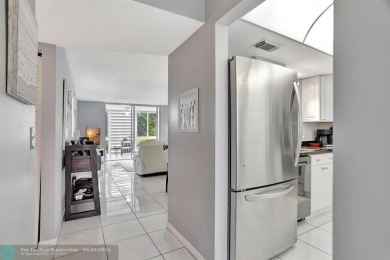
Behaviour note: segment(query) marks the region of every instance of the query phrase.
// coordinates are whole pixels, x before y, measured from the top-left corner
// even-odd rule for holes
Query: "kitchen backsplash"
[[[311,122],[309,123],[303,123],[302,126],[302,137],[303,135],[302,141],[311,141],[315,140],[316,136],[316,130],[319,129],[328,129],[334,124],[332,123],[325,123]]]

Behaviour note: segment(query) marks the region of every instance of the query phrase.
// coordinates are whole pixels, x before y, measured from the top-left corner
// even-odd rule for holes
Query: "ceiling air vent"
[[[255,47],[266,51],[271,52],[279,48],[280,47],[276,45],[266,41],[267,40],[264,40],[259,42],[254,45]]]

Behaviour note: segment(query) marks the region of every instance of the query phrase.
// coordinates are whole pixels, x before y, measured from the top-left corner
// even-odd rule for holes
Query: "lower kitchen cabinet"
[[[312,162],[314,162],[311,167],[311,174],[310,178],[311,184],[311,213],[324,209],[328,207],[332,206],[333,194],[333,164],[332,162],[333,158],[333,154],[322,154],[320,155],[312,155]]]

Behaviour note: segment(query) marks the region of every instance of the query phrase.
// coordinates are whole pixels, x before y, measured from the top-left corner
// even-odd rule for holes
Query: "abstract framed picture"
[[[35,19],[34,12],[31,5],[34,2],[23,0],[6,0],[8,13],[8,19],[7,36],[8,40],[7,47],[7,93],[25,103],[34,105],[36,97],[37,75],[38,40],[38,29],[37,22]]]
[[[199,112],[199,102],[198,98],[199,94],[199,88],[195,88],[183,93],[179,97],[179,132],[198,132]]]

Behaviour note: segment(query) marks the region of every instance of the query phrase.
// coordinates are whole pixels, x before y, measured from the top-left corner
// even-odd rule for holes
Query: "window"
[[[157,116],[155,112],[138,112],[137,115],[137,136],[140,137],[154,137],[156,136]]]

